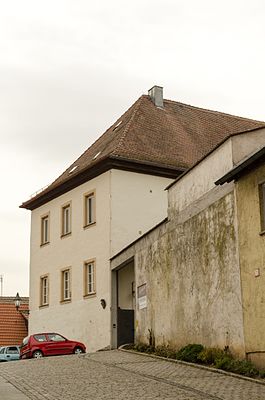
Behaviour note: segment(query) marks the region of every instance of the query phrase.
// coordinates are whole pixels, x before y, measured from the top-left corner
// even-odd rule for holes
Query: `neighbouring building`
[[[0,346],[17,345],[21,345],[23,338],[28,335],[29,297],[22,297],[20,306],[18,310],[16,309],[15,304],[15,297],[6,297],[2,296],[0,299]]]
[[[237,142],[239,133],[254,130],[251,134],[252,140],[247,141],[247,148],[255,147],[258,142],[263,140],[264,135],[259,134],[265,123],[207,110],[164,99],[161,87],[154,86],[147,95],[142,96],[90,147],[57,179],[47,188],[20,206],[31,211],[30,302],[30,333],[41,331],[58,331],[68,337],[83,341],[91,351],[110,346],[112,330],[119,326],[120,342],[133,339],[134,313],[135,305],[134,294],[139,281],[132,266],[118,273],[117,280],[124,283],[123,290],[119,291],[118,323],[111,320],[111,310],[118,305],[111,302],[112,275],[110,268],[110,258],[151,229],[167,216],[167,193],[164,189],[179,176],[222,142],[231,137]],[[234,158],[227,163],[230,169],[235,161],[245,154],[244,137],[242,133],[242,146],[230,148]],[[156,282],[160,298],[167,296],[163,283]],[[203,185],[207,185],[212,166],[204,170]],[[194,195],[195,185],[185,187],[187,198]],[[162,270],[160,280],[166,281]]]
[[[123,342],[124,336],[119,334],[125,329],[119,326],[119,308],[126,308],[135,312],[135,330],[137,342],[152,343],[179,348],[190,343],[200,343],[209,347],[229,348],[233,353],[242,358],[247,357],[257,364],[265,366],[265,299],[264,295],[265,277],[264,223],[265,219],[265,128],[235,135],[225,141],[171,184],[168,187],[168,218],[118,253],[111,259],[112,279],[112,346],[114,347]],[[134,291],[132,292],[125,279],[126,275],[135,277]]]
[[[264,292],[265,284],[265,146],[258,151],[253,153],[221,178],[217,183],[224,186],[235,180],[236,201],[238,224],[238,244],[240,264],[240,275],[241,281],[243,324],[245,348],[246,355],[251,361],[264,368],[265,364],[265,296]]]

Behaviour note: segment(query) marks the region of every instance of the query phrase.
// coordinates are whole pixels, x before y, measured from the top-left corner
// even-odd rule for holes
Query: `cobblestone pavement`
[[[129,353],[115,350],[77,356],[50,357],[37,360],[25,360],[16,362],[4,363],[0,364],[0,375],[33,400],[97,400],[108,399],[127,400],[134,399],[193,400],[265,400],[265,385],[197,368],[187,365],[180,364],[136,354]]]

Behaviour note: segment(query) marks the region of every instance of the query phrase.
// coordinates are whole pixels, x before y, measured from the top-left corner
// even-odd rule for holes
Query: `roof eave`
[[[174,179],[178,176],[183,173],[184,168],[165,165],[150,162],[128,159],[115,156],[110,156],[101,160],[97,163],[87,168],[58,185],[50,189],[47,189],[33,198],[21,204],[20,208],[31,210],[33,210],[61,195],[71,190],[111,169],[117,169],[164,177]]]

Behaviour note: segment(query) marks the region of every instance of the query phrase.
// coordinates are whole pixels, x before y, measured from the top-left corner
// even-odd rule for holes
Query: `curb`
[[[133,350],[124,349],[122,345],[121,347],[117,349],[120,351],[127,352],[133,354],[141,355],[146,357],[153,358],[170,362],[183,365],[190,366],[194,368],[206,370],[211,372],[220,374],[243,380],[250,381],[250,382],[259,384],[265,386],[265,380],[263,381],[254,378],[248,377],[234,373],[225,371],[207,366],[192,363],[180,360],[177,360],[163,357],[151,354],[143,353],[145,352],[140,352]]]

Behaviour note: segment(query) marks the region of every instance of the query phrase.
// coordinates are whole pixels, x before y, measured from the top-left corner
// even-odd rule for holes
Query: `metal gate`
[[[124,344],[130,343],[134,343],[134,310],[126,310],[119,308],[118,307],[117,318],[117,343],[118,347]]]

